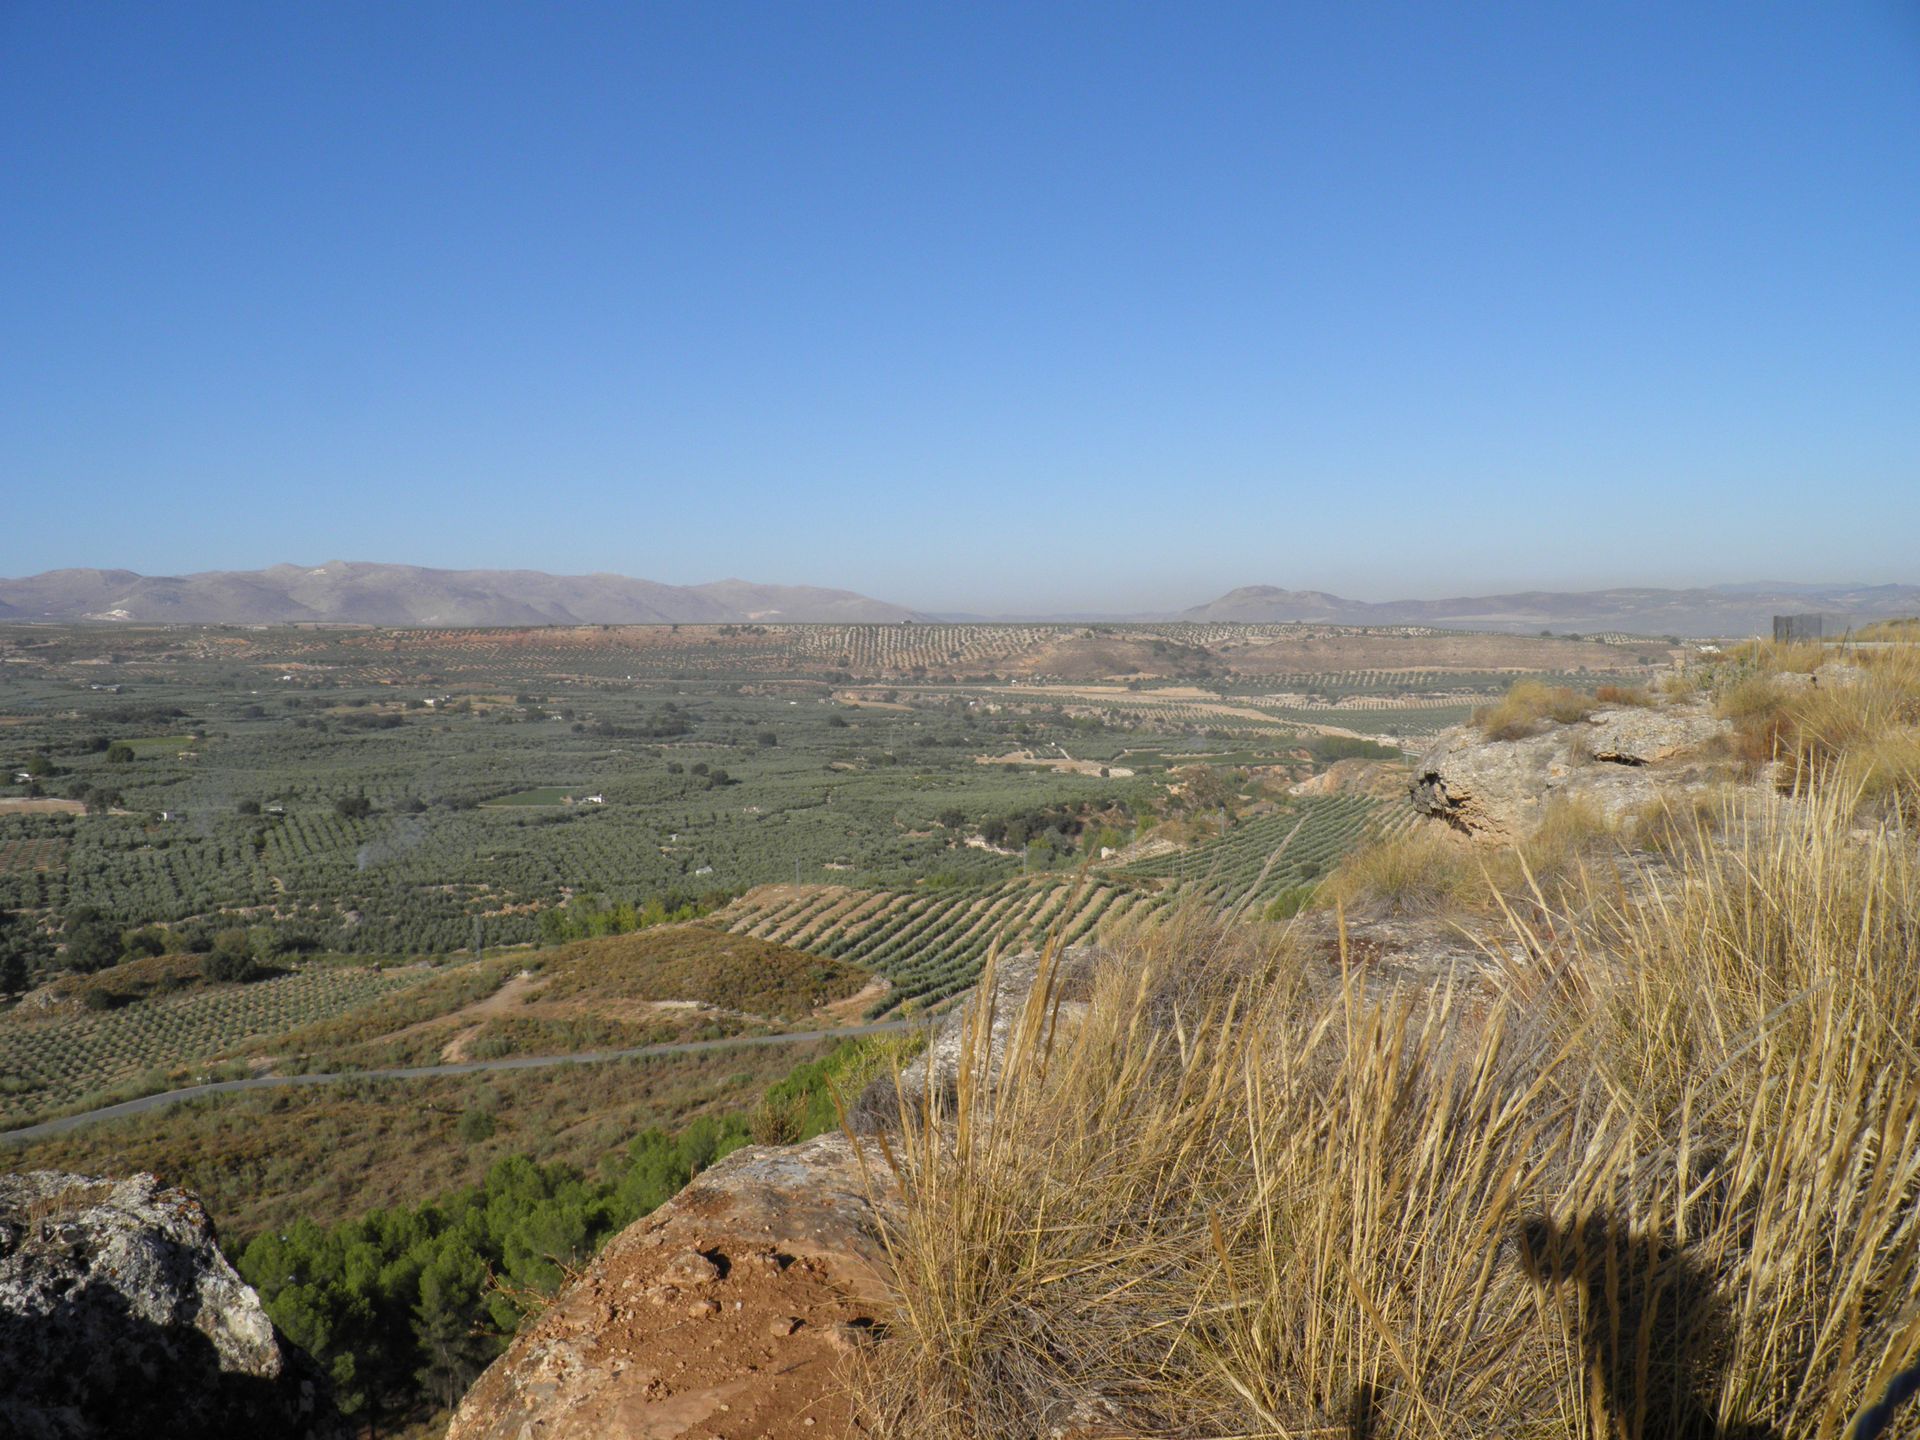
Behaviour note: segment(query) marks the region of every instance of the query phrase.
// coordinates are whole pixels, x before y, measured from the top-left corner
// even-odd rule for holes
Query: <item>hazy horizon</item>
[[[1920,16],[1862,0],[1840,5],[1444,10],[1427,7],[567,7],[11,7],[0,18],[0,188],[10,232],[0,283],[0,574],[118,565],[150,574],[261,567],[296,551],[428,565],[839,586],[929,611],[991,614],[1176,610],[1252,583],[1378,599],[1835,576],[1905,581],[1920,523],[1920,189]]]
[[[738,580],[755,584],[805,586],[849,591],[930,615],[968,615],[987,620],[1059,617],[1120,618],[1131,614],[1172,613],[1206,605],[1237,589],[1267,585],[1295,591],[1321,591],[1358,603],[1419,602],[1534,592],[1577,593],[1623,589],[1710,590],[1721,587],[1837,590],[1885,585],[1920,585],[1913,571],[1885,578],[1745,576],[1721,580],[1623,581],[1581,585],[1550,583],[1527,585],[1458,584],[1425,592],[1378,586],[1370,590],[1335,590],[1330,587],[1268,579],[1242,579],[1219,584],[1204,593],[1171,593],[1165,602],[1123,606],[1105,602],[1098,592],[1070,598],[1056,605],[1043,607],[1009,606],[982,610],[962,605],[931,604],[915,594],[895,594],[866,589],[829,575],[696,575],[686,578],[628,570],[589,571],[524,564],[492,566],[420,566],[427,569],[521,571],[563,577],[608,574],[678,586],[698,586]],[[416,566],[422,562],[343,554],[319,560],[284,559],[237,567],[218,567],[214,570],[262,571],[281,565],[313,570],[335,563]],[[102,564],[53,569],[132,570],[144,576],[175,577],[204,572],[176,568],[142,571],[133,566]],[[3,575],[0,580],[28,578],[23,575]]]

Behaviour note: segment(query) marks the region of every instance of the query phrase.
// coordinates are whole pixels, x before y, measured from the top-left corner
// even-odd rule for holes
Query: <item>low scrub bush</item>
[[[250,952],[240,949],[217,947],[202,958],[202,970],[206,979],[216,982],[244,983],[260,977],[263,971]]]

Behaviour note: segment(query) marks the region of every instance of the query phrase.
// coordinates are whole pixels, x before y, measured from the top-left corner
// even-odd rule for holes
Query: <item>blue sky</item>
[[[0,575],[90,564],[162,573],[344,558],[843,585],[930,609],[1123,609],[1195,603],[1242,583],[1330,589],[1361,598],[1762,578],[1920,581],[1920,4],[1305,4],[69,5],[0,5]]]

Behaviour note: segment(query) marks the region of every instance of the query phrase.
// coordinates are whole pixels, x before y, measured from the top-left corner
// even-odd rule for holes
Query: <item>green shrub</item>
[[[236,949],[216,943],[216,947],[202,959],[202,972],[208,980],[225,983],[243,983],[258,978],[261,972],[250,951],[244,948]],[[229,935],[237,932],[222,932]]]

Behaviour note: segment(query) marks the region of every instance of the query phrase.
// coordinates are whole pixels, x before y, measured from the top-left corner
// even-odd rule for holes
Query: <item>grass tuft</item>
[[[906,1208],[889,1235],[898,1301],[891,1335],[863,1358],[857,1395],[875,1431],[926,1440],[1051,1433],[1367,1437],[1810,1437],[1831,1440],[1920,1348],[1920,1055],[1905,1033],[1920,1004],[1920,854],[1896,821],[1861,836],[1852,797],[1836,789],[1790,805],[1762,794],[1671,848],[1658,885],[1574,884],[1566,908],[1545,918],[1510,913],[1512,964],[1495,980],[1380,993],[1351,965],[1331,982],[1274,929],[1143,928],[1098,971],[1083,1016],[1061,1027],[1047,956],[990,1088],[989,1017],[969,1022],[958,1092],[904,1104],[904,1132],[886,1152]],[[1553,826],[1575,851],[1599,838],[1589,818],[1567,815]]]
[[[1595,708],[1592,697],[1566,687],[1551,687],[1537,681],[1519,681],[1497,702],[1474,710],[1473,721],[1490,740],[1513,740],[1539,733],[1546,721],[1567,724],[1586,719]]]

